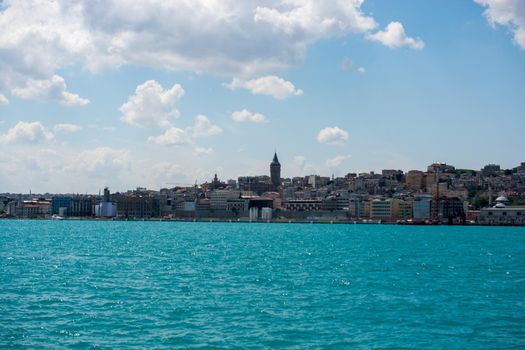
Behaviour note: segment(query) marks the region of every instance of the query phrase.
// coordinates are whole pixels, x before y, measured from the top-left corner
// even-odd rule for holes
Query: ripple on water
[[[524,347],[525,303],[522,296],[525,291],[525,230],[521,228],[437,227],[403,227],[376,225],[307,225],[194,223],[9,221],[3,220],[0,225],[0,347],[49,348],[65,347],[80,348],[297,348],[493,348]]]

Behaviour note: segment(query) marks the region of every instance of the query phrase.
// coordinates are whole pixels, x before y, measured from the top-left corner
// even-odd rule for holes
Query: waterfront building
[[[450,224],[457,223],[464,223],[466,218],[466,213],[468,209],[466,209],[465,201],[464,201],[458,197],[440,197],[438,207],[438,217],[440,221],[446,223]]]
[[[196,205],[196,209],[195,213],[197,217],[208,217],[210,214],[210,200],[206,198],[201,198],[197,200]]]
[[[409,220],[413,218],[413,202],[411,201],[396,199],[394,199],[392,205],[392,216],[394,220]]]
[[[141,195],[115,194],[113,198],[116,204],[117,212],[117,216],[122,218],[139,219],[145,219],[159,216],[160,206],[159,198],[148,195]]]
[[[293,200],[288,200],[284,202],[284,206],[285,210],[292,211],[317,211],[321,210],[322,201],[320,200],[308,199],[291,199]]]
[[[249,199],[239,198],[230,198],[232,199],[227,199],[226,204],[226,211],[230,217],[245,217],[249,209]]]
[[[432,195],[415,195],[413,203],[413,220],[417,222],[422,222],[428,220],[430,220],[431,216]]]
[[[366,215],[366,212],[364,202],[362,197],[355,195],[351,195],[349,199],[349,204],[348,213],[349,217],[356,218],[364,218],[369,216],[370,215]]]
[[[238,199],[240,196],[240,191],[236,190],[214,190],[209,193],[210,205],[210,209],[215,212],[226,211],[227,207],[227,201],[230,199]]]
[[[108,218],[115,217],[117,214],[117,206],[115,202],[110,201],[110,192],[107,186],[104,190],[103,200],[97,204],[95,206],[95,216],[100,217]]]
[[[93,216],[94,210],[94,199],[90,196],[53,196],[51,200],[52,202],[51,209],[51,213],[62,216],[77,217],[89,217]]]
[[[370,202],[370,218],[374,219],[378,219],[387,221],[391,221],[392,217],[392,200],[383,198],[376,198]]]
[[[511,206],[504,203],[509,203],[509,201],[505,196],[501,196],[496,199],[494,206],[489,208],[482,208],[477,219],[479,224],[488,225],[525,225],[525,206]]]
[[[273,185],[274,189],[277,189],[281,184],[281,166],[278,159],[276,152],[275,151],[274,156],[272,161],[270,164],[270,170],[271,184]]]
[[[51,201],[44,198],[39,199],[23,200],[9,201],[5,207],[6,214],[9,216],[21,218],[43,218],[49,216],[51,213]]]

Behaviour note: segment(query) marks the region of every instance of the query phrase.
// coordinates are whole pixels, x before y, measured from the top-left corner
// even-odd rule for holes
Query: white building
[[[508,206],[509,200],[505,196],[501,196],[496,199],[495,203],[496,203],[493,207],[481,209],[480,213],[478,217],[478,223],[485,225],[525,225],[525,206]]]
[[[375,199],[371,201],[370,206],[370,217],[376,219],[390,220],[392,216],[392,201],[389,199]]]

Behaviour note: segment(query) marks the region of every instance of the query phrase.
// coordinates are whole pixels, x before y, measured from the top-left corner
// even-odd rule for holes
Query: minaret
[[[280,186],[281,182],[281,166],[280,164],[276,153],[274,153],[274,156],[272,161],[270,165],[270,170],[271,182],[272,184],[275,188],[276,189]]]

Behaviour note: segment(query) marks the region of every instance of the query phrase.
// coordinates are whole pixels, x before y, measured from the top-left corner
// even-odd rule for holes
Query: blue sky
[[[216,171],[221,179],[268,173],[274,149],[278,151],[284,176],[316,174],[327,175],[395,168],[404,170],[423,169],[433,161],[444,161],[459,167],[478,169],[489,162],[512,168],[525,159],[525,2],[518,0],[411,1],[343,0],[322,3],[314,0],[223,1],[105,1],[52,2],[21,0],[0,2],[0,191],[96,192],[105,185],[117,191],[142,186],[157,189],[169,183],[190,183],[210,179]]]

